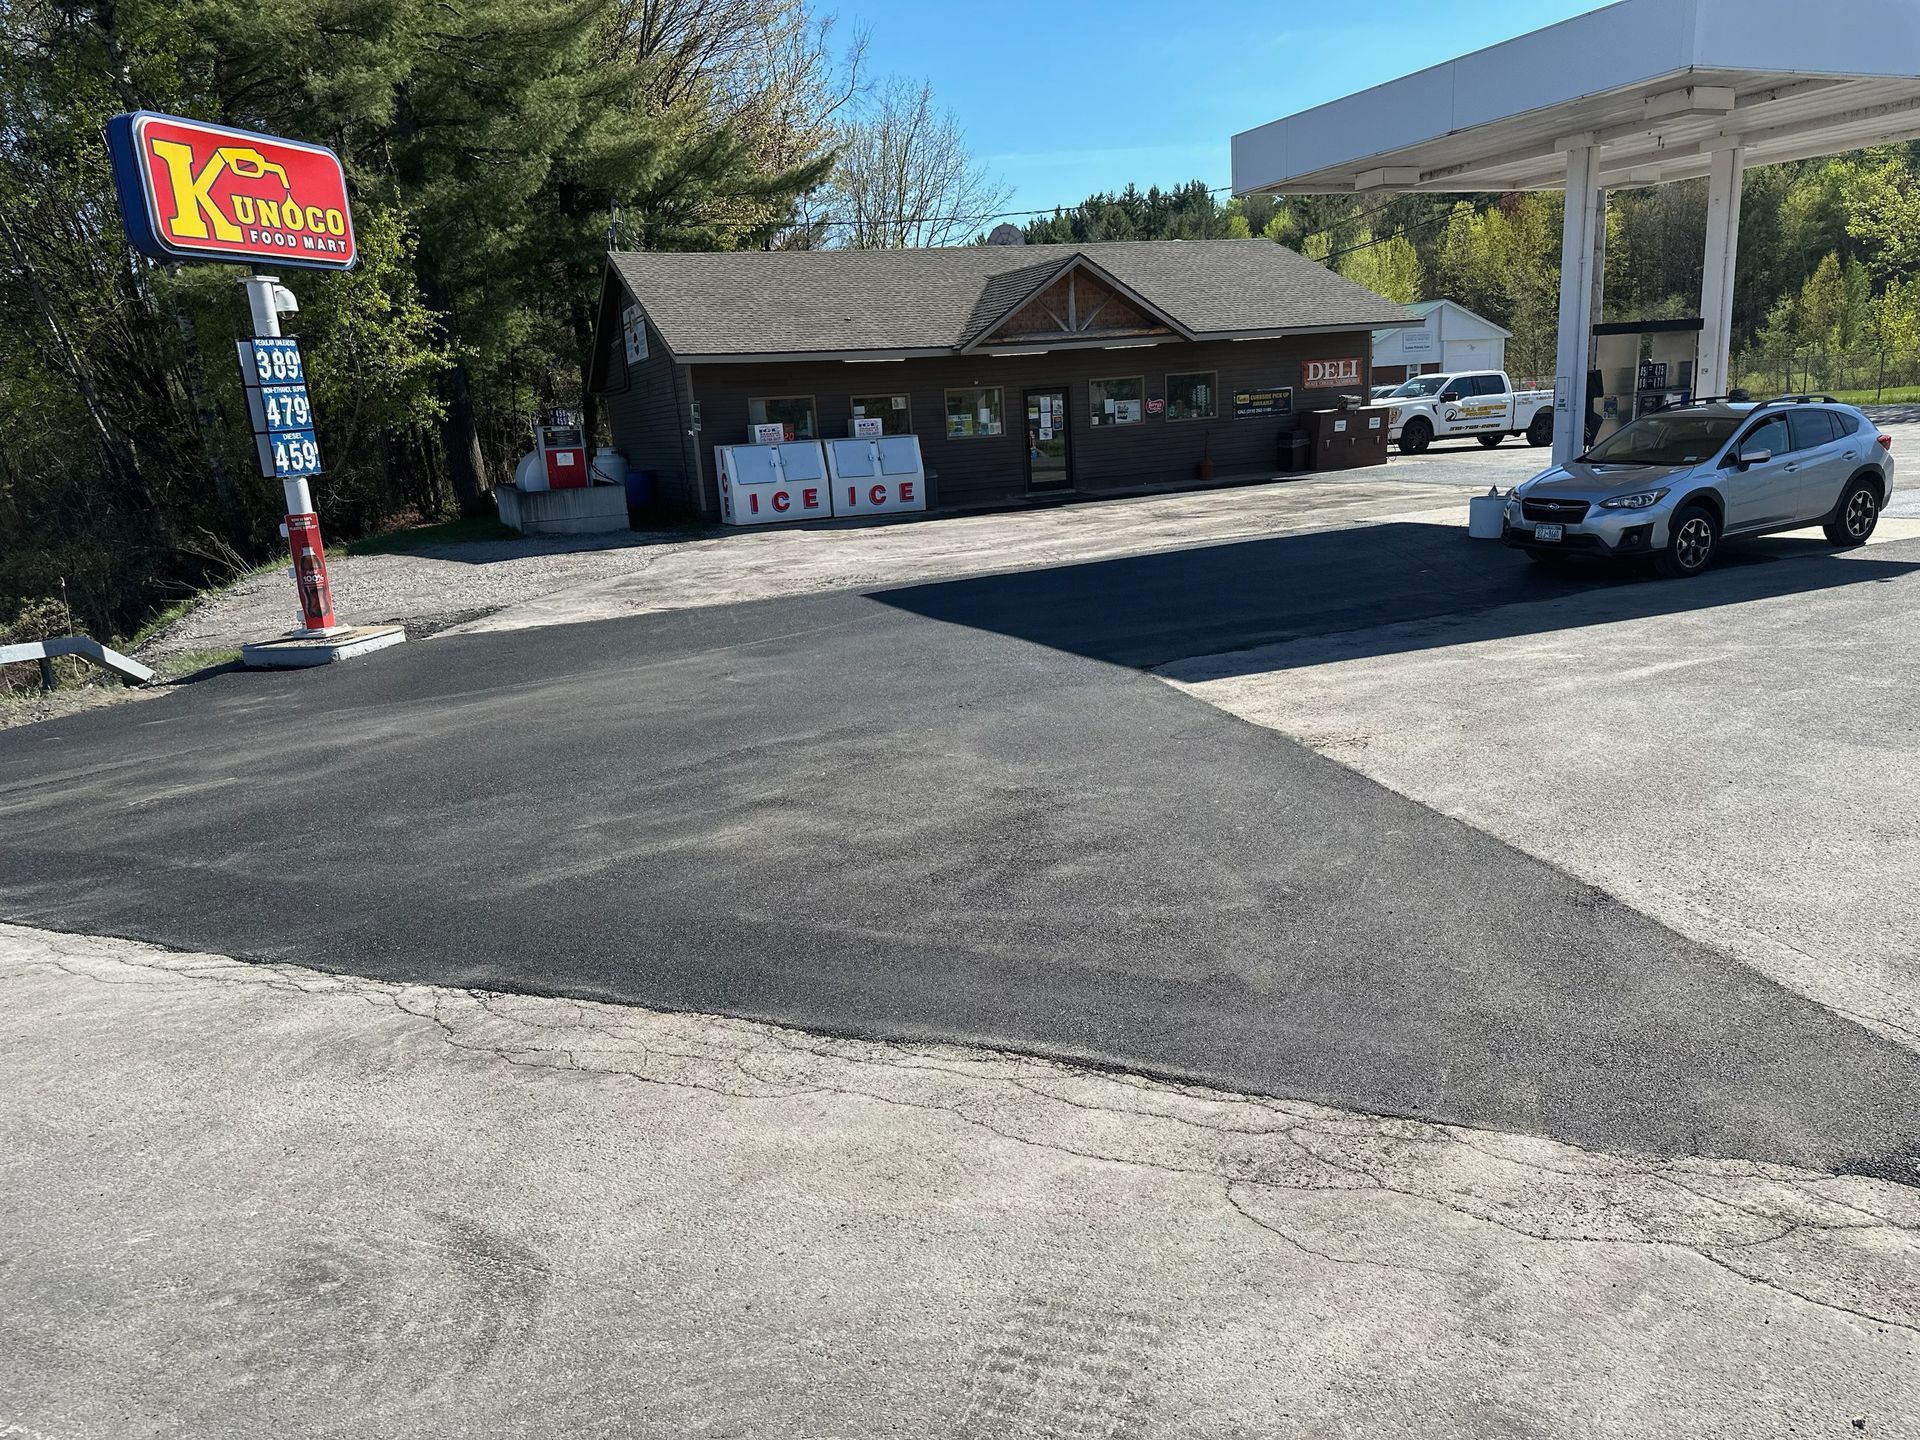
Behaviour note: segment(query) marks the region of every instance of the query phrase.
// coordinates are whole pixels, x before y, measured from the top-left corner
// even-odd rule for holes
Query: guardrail
[[[128,685],[146,685],[154,680],[155,672],[136,661],[90,638],[81,636],[66,636],[25,643],[0,646],[0,665],[38,661],[42,682],[47,690],[55,689],[58,681],[50,660],[64,656],[80,656],[119,675]]]

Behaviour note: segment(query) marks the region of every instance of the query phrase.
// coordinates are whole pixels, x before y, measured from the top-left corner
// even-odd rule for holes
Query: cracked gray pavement
[[[0,926],[0,1171],[8,1245],[0,1326],[0,1433],[53,1437],[550,1434],[761,1436],[1725,1436],[1914,1433],[1920,1408],[1920,1190],[1745,1161],[1615,1156],[1553,1142],[1159,1082],[985,1050],[833,1039],[738,1020],[371,980]]]

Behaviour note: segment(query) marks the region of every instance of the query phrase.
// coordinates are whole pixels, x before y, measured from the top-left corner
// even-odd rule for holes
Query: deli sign
[[[107,139],[126,233],[135,249],[160,259],[223,261],[343,269],[355,264],[356,249],[343,169],[337,155],[323,147],[151,112],[116,115],[107,125]]]
[[[1308,388],[1334,388],[1359,385],[1361,381],[1361,360],[1357,358],[1309,360],[1304,363],[1304,385]]]

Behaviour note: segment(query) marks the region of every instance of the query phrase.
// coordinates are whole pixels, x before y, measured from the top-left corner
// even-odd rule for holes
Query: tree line
[[[488,485],[527,447],[527,421],[541,403],[577,404],[606,248],[735,248],[810,241],[796,206],[829,180],[849,105],[861,98],[860,52],[796,0],[195,0],[0,0],[0,627],[44,627],[47,601],[61,594],[82,629],[128,631],[160,603],[243,572],[276,550],[280,487],[258,476],[231,341],[249,331],[239,266],[157,264],[131,255],[122,236],[101,131],[113,113],[146,108],[328,144],[347,167],[361,262],[348,273],[290,272],[327,467],[313,487],[331,533],[346,539],[405,516],[479,510]]]
[[[0,0],[0,640],[67,628],[126,635],[168,601],[241,574],[278,552],[279,485],[259,477],[230,342],[249,328],[238,266],[160,264],[130,255],[122,234],[101,131],[113,113],[145,108],[325,143],[346,163],[361,261],[351,273],[292,273],[326,465],[313,487],[331,536],[347,540],[406,520],[486,511],[488,490],[527,446],[530,417],[545,404],[594,406],[582,384],[605,250],[957,244],[981,238],[1006,196],[924,84],[867,74],[861,37],[838,34],[802,0],[18,0]],[[1743,366],[1775,388],[1920,379],[1920,145],[1749,172],[1734,331]],[[1097,195],[1024,225],[1029,241],[1267,236],[1397,300],[1450,296],[1514,330],[1510,367],[1529,377],[1552,373],[1561,202],[1553,195],[1232,198],[1199,183]],[[1704,185],[1615,193],[1608,220],[1608,317],[1687,314],[1698,301]]]
[[[1757,393],[1818,388],[1873,392],[1920,382],[1920,141],[1819,160],[1755,168],[1746,172],[1733,322],[1734,375]],[[1509,329],[1508,366],[1518,376],[1550,382],[1555,366],[1562,202],[1559,194],[1406,195],[1377,200],[1341,196],[1228,198],[1197,180],[1183,186],[1096,194],[1023,227],[1030,242],[1265,236],[1330,265],[1353,281],[1402,302],[1449,297]],[[1610,194],[1607,217],[1604,319],[1620,320],[1692,316],[1699,306],[1707,198],[1704,179]]]

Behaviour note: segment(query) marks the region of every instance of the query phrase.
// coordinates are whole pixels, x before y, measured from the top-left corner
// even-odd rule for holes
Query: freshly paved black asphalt
[[[1582,1145],[1739,1156],[1910,1178],[1920,1143],[1920,1060],[1546,867],[1131,668],[1210,651],[1501,602],[1498,627],[1525,628],[1528,604],[1589,582],[1545,579],[1444,532],[1387,526],[1370,532],[1250,542],[1050,571],[422,643],[319,673],[218,676],[177,695],[0,734],[0,914],[9,920],[404,980],[556,993],[764,1018],[843,1033],[983,1042],[1379,1111],[1553,1135]],[[1750,563],[1692,586],[1600,581],[1613,604],[1647,611],[1882,579],[1905,561]]]

